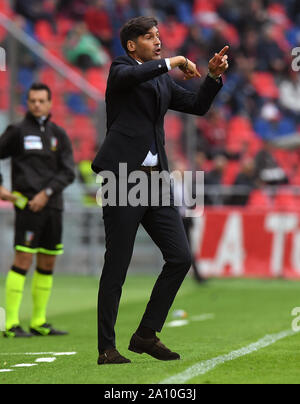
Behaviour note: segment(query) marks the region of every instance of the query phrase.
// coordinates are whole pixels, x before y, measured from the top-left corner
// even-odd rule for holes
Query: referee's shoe
[[[56,330],[49,324],[46,323],[38,327],[30,328],[30,333],[34,336],[61,336],[68,335],[68,332]]]
[[[27,333],[21,326],[17,325],[15,326],[14,326],[8,330],[3,332],[3,336],[6,338],[29,338],[33,336],[31,333]]]

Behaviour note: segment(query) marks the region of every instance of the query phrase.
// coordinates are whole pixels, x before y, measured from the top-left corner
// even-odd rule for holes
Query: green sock
[[[12,267],[7,276],[6,283],[6,330],[10,330],[12,327],[20,325],[19,316],[20,307],[23,295],[24,287],[26,277],[26,273],[27,272],[15,267]]]
[[[46,323],[46,313],[48,304],[52,289],[53,283],[53,273],[49,271],[45,271],[38,269],[34,273],[32,285],[33,309],[33,313],[31,323],[31,328],[36,328]]]

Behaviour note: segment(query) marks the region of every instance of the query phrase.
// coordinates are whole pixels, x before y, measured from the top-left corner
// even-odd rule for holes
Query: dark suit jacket
[[[118,173],[120,163],[128,163],[128,172],[136,170],[141,166],[146,157],[155,138],[156,140],[160,163],[163,170],[168,170],[168,164],[165,149],[164,117],[168,109],[198,115],[204,115],[209,109],[215,97],[222,86],[222,82],[218,83],[209,77],[204,80],[197,93],[190,92],[179,86],[172,80],[168,73],[168,69],[164,59],[146,62],[140,65],[129,56],[120,56],[112,64],[108,80],[106,95],[107,117],[107,136],[92,165],[93,170],[97,173],[103,170],[109,170]]]

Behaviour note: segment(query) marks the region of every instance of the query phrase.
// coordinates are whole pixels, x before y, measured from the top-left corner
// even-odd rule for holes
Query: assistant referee
[[[0,159],[11,158],[13,195],[2,187],[1,197],[12,201],[16,198],[15,219],[15,255],[14,262],[7,276],[6,285],[6,330],[4,336],[9,338],[54,335],[63,335],[67,333],[54,329],[46,320],[46,312],[53,284],[53,273],[57,256],[63,254],[62,234],[63,226],[62,220],[63,208],[63,190],[75,180],[73,155],[71,143],[65,131],[51,121],[52,95],[48,85],[37,83],[31,86],[27,96],[28,112],[22,122],[9,126],[0,138]],[[33,311],[29,333],[21,327],[19,319],[19,311],[23,294],[26,275],[31,267],[34,255],[37,255],[37,264],[32,283]]]

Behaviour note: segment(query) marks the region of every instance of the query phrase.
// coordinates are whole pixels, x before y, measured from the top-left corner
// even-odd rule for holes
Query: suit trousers
[[[151,191],[149,186],[149,200],[147,206],[103,206],[103,218],[105,227],[106,249],[104,260],[104,265],[100,281],[98,300],[98,348],[100,353],[107,349],[116,348],[114,327],[116,322],[122,290],[133,253],[135,239],[140,223],[161,251],[165,262],[162,271],[155,284],[148,304],[140,324],[160,333],[164,324],[171,306],[181,285],[191,266],[191,252],[180,214],[178,208],[171,203],[170,206],[150,206]]]

